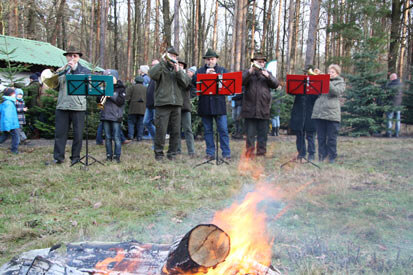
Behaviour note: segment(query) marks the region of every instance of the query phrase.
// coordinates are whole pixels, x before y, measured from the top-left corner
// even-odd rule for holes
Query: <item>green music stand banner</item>
[[[113,82],[113,76],[94,75],[90,75],[78,74],[76,75],[66,75],[66,82],[68,95],[87,96],[113,96],[114,89]]]

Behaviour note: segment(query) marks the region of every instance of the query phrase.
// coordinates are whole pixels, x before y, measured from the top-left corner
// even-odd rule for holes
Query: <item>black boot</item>
[[[275,136],[275,129],[276,128],[272,127],[270,135],[273,136]]]

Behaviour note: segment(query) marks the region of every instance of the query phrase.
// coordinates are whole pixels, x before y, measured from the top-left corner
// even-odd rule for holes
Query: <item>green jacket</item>
[[[59,91],[56,109],[62,110],[79,111],[86,111],[86,97],[84,96],[78,96],[68,95],[67,92],[66,77],[67,76],[63,75],[58,78],[59,82]],[[86,68],[82,66],[78,63],[77,69],[71,73],[74,74],[90,74],[90,71]]]
[[[181,70],[177,72],[175,70],[170,64],[162,60],[162,61],[150,69],[148,75],[149,73],[150,78],[156,81],[155,100],[155,107],[168,105],[179,106],[183,106],[183,100],[184,92],[190,83],[191,80],[184,71]]]
[[[143,115],[145,114],[146,106],[146,93],[147,87],[146,87],[142,84],[136,84],[131,86],[126,89],[126,95],[125,100],[129,105],[128,114],[132,115],[133,114]]]
[[[27,107],[30,108],[37,106],[40,106],[40,94],[41,84],[37,81],[32,81],[26,88],[28,96],[30,97],[30,99],[27,103]]]
[[[343,79],[339,76],[330,80],[330,88],[328,94],[322,94],[316,101],[313,108],[312,119],[320,119],[339,122],[341,121],[341,114],[340,103],[339,98],[343,93],[345,89],[345,83]]]

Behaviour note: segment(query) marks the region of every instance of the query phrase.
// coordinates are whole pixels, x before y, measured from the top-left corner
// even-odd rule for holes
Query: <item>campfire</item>
[[[62,252],[56,248],[35,250],[16,257],[0,268],[0,274],[86,274],[107,275],[124,274],[153,275],[261,275],[281,274],[271,264],[273,240],[266,234],[266,214],[258,209],[258,204],[266,199],[279,200],[282,196],[281,190],[260,182],[260,174],[264,170],[246,158],[240,161],[239,169],[252,174],[253,178],[259,182],[255,191],[248,193],[242,203],[235,202],[228,208],[216,213],[210,223],[197,225],[171,245],[147,244],[141,244],[136,242],[114,243],[74,243],[66,245],[66,251]]]
[[[272,240],[266,235],[266,215],[257,210],[258,203],[264,199],[275,195],[267,190],[258,188],[256,192],[249,193],[242,203],[235,203],[229,208],[216,213],[211,224],[201,224],[196,226],[172,245],[143,244],[133,242],[121,243],[76,243],[67,245],[66,253],[62,253],[54,248],[38,250],[22,254],[0,268],[0,273],[15,274],[30,274],[35,271],[39,274],[46,274],[48,270],[53,270],[53,274],[67,274],[67,270],[75,274],[93,274],[110,275],[114,274],[169,275],[202,275],[248,275],[281,274],[271,266],[271,254]]]

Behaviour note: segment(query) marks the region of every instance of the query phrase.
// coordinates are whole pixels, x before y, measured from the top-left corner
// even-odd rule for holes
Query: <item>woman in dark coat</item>
[[[107,156],[107,161],[112,161],[113,156],[117,163],[121,162],[120,161],[121,149],[121,124],[123,116],[125,101],[126,92],[125,91],[125,87],[122,82],[118,80],[119,76],[117,70],[105,70],[104,75],[108,75],[113,76],[114,80],[114,91],[113,96],[107,98],[105,103],[104,108],[101,113],[101,120],[103,123],[106,139],[105,137],[106,152]],[[97,97],[98,103],[101,99],[101,97]],[[114,153],[113,148],[112,141],[114,141]]]
[[[319,95],[295,95],[295,99],[291,113],[290,128],[296,136],[296,145],[298,153],[298,159],[305,158],[308,151],[308,160],[314,160],[315,148],[315,144],[314,140],[316,128],[315,123],[313,119],[311,119],[314,104],[318,96]],[[307,139],[307,147],[305,141]]]
[[[337,64],[333,64],[328,67],[328,71],[330,78],[329,93],[320,96],[315,103],[312,118],[316,122],[317,132],[319,161],[322,161],[328,157],[330,163],[334,163],[337,156],[337,139],[341,116],[340,103],[339,99],[345,89],[345,81],[340,77],[341,69]]]

